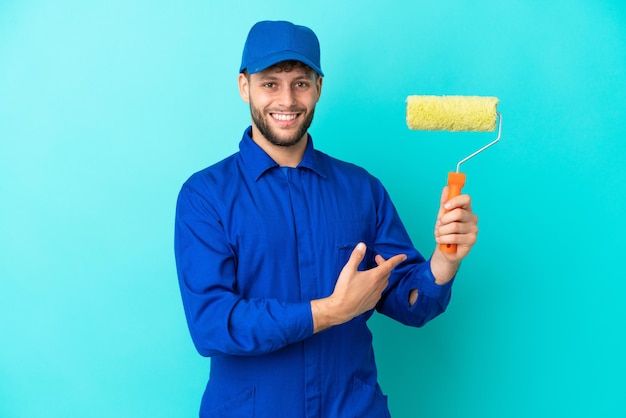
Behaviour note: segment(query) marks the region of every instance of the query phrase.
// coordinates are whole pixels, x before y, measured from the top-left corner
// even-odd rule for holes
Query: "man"
[[[452,282],[462,258],[467,255],[476,239],[477,221],[467,194],[447,200],[447,188],[443,190],[441,207],[435,227],[436,242],[458,244],[457,253],[445,254],[436,249],[428,261],[414,248],[385,189],[378,180],[359,167],[332,158],[315,149],[308,131],[323,85],[318,38],[310,29],[287,22],[262,21],[253,26],[245,44],[238,82],[241,96],[250,106],[252,124],[244,133],[237,153],[189,178],[182,188],[177,205],[175,247],[179,279],[185,311],[192,339],[200,354],[211,357],[210,378],[202,400],[200,417],[389,417],[387,402],[378,384],[371,335],[366,322],[375,309],[403,323],[419,327],[444,311],[449,301]]]

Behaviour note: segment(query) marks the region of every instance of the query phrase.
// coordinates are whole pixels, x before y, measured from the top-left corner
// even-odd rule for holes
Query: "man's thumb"
[[[366,246],[364,243],[360,242],[353,250],[347,264],[355,270],[359,267],[358,266],[363,259],[366,251]]]

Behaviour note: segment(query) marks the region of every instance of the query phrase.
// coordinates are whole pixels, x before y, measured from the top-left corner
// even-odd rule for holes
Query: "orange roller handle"
[[[454,172],[448,172],[448,183],[449,189],[448,200],[460,195],[462,189],[465,184],[466,177],[464,173]],[[441,252],[454,253],[457,251],[457,244],[440,244],[440,248]]]

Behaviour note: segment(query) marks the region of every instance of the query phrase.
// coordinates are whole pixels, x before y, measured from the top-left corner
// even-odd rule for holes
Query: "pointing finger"
[[[387,273],[390,273],[397,265],[406,260],[407,256],[404,254],[398,254],[382,262],[379,261],[378,257],[380,257],[380,260],[384,260],[382,256],[377,256],[378,268]]]

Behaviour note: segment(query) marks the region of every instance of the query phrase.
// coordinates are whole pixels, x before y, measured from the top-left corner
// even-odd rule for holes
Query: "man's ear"
[[[249,82],[248,78],[244,73],[240,73],[238,78],[238,82],[240,95],[243,101],[244,101],[249,104]]]
[[[321,76],[317,78],[317,82],[318,98],[318,102],[321,96],[323,80],[323,76],[322,78]]]

